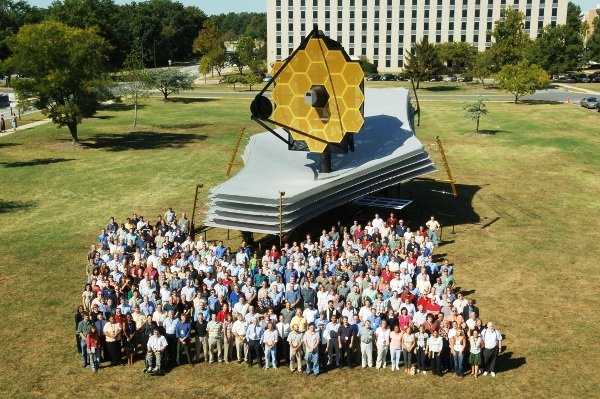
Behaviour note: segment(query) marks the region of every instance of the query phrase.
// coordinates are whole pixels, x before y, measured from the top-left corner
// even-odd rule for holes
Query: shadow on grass
[[[516,369],[526,364],[526,359],[523,357],[513,357],[513,352],[505,352],[497,355],[497,371],[501,372],[502,371],[506,371]]]
[[[430,86],[432,87],[427,87],[423,88],[423,90],[431,92],[443,92],[454,91],[458,91],[461,89],[457,86]]]
[[[7,168],[12,168],[23,167],[43,165],[47,165],[51,164],[67,162],[75,160],[76,159],[58,158],[45,158],[41,159],[35,159],[30,161],[8,162],[0,162],[0,164]]]
[[[187,134],[165,133],[146,131],[136,131],[122,134],[109,134],[97,135],[93,137],[88,141],[81,143],[81,146],[94,149],[104,149],[110,151],[142,150],[172,148],[180,148],[188,144],[200,142],[206,140],[207,136],[196,134]]]
[[[134,109],[134,104],[128,103],[118,102],[120,103],[103,104],[100,108],[100,110],[115,111],[113,112],[124,111],[133,111]],[[138,104],[138,110],[145,108],[148,105],[144,104]],[[101,117],[97,117],[95,118],[106,119],[104,116],[99,116]],[[108,116],[108,118],[112,118],[112,116]]]
[[[478,134],[483,135],[495,135],[499,133],[508,133],[507,131],[500,129],[480,129],[478,133]]]
[[[563,103],[559,101],[539,100],[520,100],[519,103],[527,105],[559,105],[563,104]]]
[[[22,144],[16,143],[0,143],[0,148],[4,148],[16,146],[20,145]]]
[[[206,98],[184,97],[174,97],[168,99],[167,102],[178,103],[186,104],[199,103],[204,103],[217,101],[219,99],[213,98]]]
[[[16,212],[30,209],[37,206],[37,203],[30,201],[24,202],[26,201],[8,201],[0,199],[0,214],[12,212]]]
[[[182,124],[164,125],[156,125],[156,127],[158,127],[162,129],[194,129],[204,127],[206,126],[210,126],[210,124],[198,123],[180,123]]]

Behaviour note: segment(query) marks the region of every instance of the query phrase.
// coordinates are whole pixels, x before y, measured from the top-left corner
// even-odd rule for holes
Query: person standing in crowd
[[[165,337],[161,335],[158,327],[155,327],[152,335],[148,340],[147,344],[146,363],[146,367],[143,372],[146,372],[160,374],[163,372],[163,356],[168,345],[168,343]],[[151,367],[154,361],[155,367]]]
[[[265,369],[269,369],[271,364],[274,369],[278,369],[277,362],[277,343],[279,340],[279,335],[273,323],[274,322],[267,322],[267,329],[263,335],[263,341],[265,353]]]
[[[365,320],[363,327],[359,331],[358,335],[361,343],[361,349],[362,367],[363,369],[368,366],[369,368],[373,367],[373,344],[374,332],[371,326],[370,320]]]
[[[494,323],[490,321],[487,324],[487,328],[482,332],[481,337],[484,343],[483,353],[484,375],[488,375],[488,372],[492,377],[496,377],[495,366],[497,355],[501,353],[502,349],[502,336],[500,332],[494,328]]]
[[[82,357],[82,368],[86,367],[88,360],[88,355],[87,351],[86,342],[87,334],[92,324],[91,322],[89,313],[84,311],[80,311],[79,315],[82,319],[77,323],[76,330],[77,337],[80,351],[79,352]]]
[[[136,324],[133,319],[131,313],[128,313],[123,327],[123,344],[127,359],[127,365],[130,366],[134,364],[134,359],[136,348]]]
[[[211,316],[211,321],[207,323],[208,340],[208,344],[210,359],[210,364],[215,362],[214,352],[216,348],[218,363],[223,361],[222,345],[223,335],[223,325],[217,318],[217,314],[213,313]]]
[[[176,328],[177,347],[176,360],[177,365],[180,365],[180,355],[182,350],[185,352],[189,365],[193,365],[190,354],[190,347],[191,325],[187,320],[187,316],[184,314],[182,314]]]
[[[415,333],[416,345],[417,369],[417,374],[420,370],[425,376],[427,365],[426,367],[427,353],[427,344],[429,336],[425,330],[424,324],[419,327],[419,331]]]
[[[470,350],[469,358],[469,362],[471,366],[471,375],[477,380],[479,373],[479,369],[482,362],[481,351],[484,345],[483,341],[479,335],[478,330],[473,330],[472,335],[469,339],[469,352]]]
[[[5,120],[3,114],[1,114],[0,117],[0,133],[5,133],[6,131],[6,125]]]
[[[433,330],[432,335],[427,342],[427,348],[426,352],[431,360],[432,375],[442,377],[441,364],[441,355],[443,344],[443,339],[439,335],[437,330]]]
[[[387,320],[382,320],[380,326],[376,329],[375,334],[376,344],[377,350],[376,369],[386,368],[387,359],[386,360],[389,347],[390,331],[387,325]]]
[[[303,339],[304,347],[306,354],[306,375],[311,375],[311,369],[315,376],[318,376],[320,371],[319,362],[319,349],[320,339],[319,335],[315,330],[315,326],[312,322],[308,324],[308,329],[304,335]]]
[[[104,334],[106,338],[107,346],[111,363],[112,366],[121,365],[121,345],[122,327],[120,323],[116,322],[114,314],[110,314],[108,318],[108,322],[104,328]]]
[[[223,323],[223,359],[227,365],[231,359],[232,361],[233,350],[235,346],[233,331],[233,323],[234,323],[232,314],[228,313]]]
[[[350,325],[349,321],[348,316],[342,316],[342,324],[339,329],[339,335],[341,344],[340,347],[340,364],[344,365],[344,359],[348,368],[352,368],[352,353],[355,343],[355,336],[353,327]]]
[[[176,328],[177,330],[178,319],[174,315],[174,310],[169,310],[167,313],[167,317],[163,322],[163,326],[167,343],[167,347],[169,358],[170,365],[172,365],[175,360],[175,357],[177,345]]]
[[[259,368],[262,368],[262,357],[261,344],[263,341],[264,330],[262,326],[260,326],[258,316],[256,316],[248,327],[246,334],[248,341],[248,367],[252,367],[254,359],[256,358]]]
[[[292,329],[288,335],[287,340],[289,344],[289,354],[290,368],[291,372],[298,370],[298,372],[302,372],[302,350],[303,334],[299,330],[299,328],[297,324],[292,325]]]
[[[197,318],[195,322],[195,361],[200,363],[200,354],[203,354],[204,361],[207,363],[209,362],[209,343],[207,327],[208,327],[208,322],[204,318],[204,313],[198,313]]]
[[[331,322],[327,324],[326,328],[328,340],[327,339],[326,350],[328,357],[327,366],[330,367],[333,365],[333,357],[335,353],[336,368],[339,368],[341,364],[340,353],[341,339],[339,333],[340,325],[338,322],[338,318],[337,314],[332,314]]]
[[[87,351],[89,355],[89,363],[94,374],[100,367],[100,351],[101,345],[98,333],[96,326],[92,324],[90,328],[86,337],[86,345]]]
[[[248,323],[246,323],[242,314],[243,313],[237,313],[237,320],[233,323],[232,330],[233,335],[235,338],[235,343],[237,359],[238,363],[244,361],[248,362],[248,345],[246,337],[246,332],[248,327]]]
[[[402,352],[402,347],[401,342],[403,333],[400,331],[400,327],[397,323],[394,327],[390,334],[390,343],[389,347],[390,355],[391,359],[392,371],[399,370],[400,359]]]
[[[464,333],[462,329],[458,328],[455,334],[450,341],[450,346],[453,357],[454,362],[455,374],[456,377],[462,379],[463,377],[463,368],[464,352],[466,348],[466,341]]]
[[[415,336],[412,331],[412,326],[406,326],[404,332],[402,336],[402,351],[405,370],[404,368],[404,373],[410,373],[412,370],[412,374],[414,374],[414,370],[412,368],[412,356],[414,352],[416,345],[416,340]]]
[[[431,219],[425,223],[428,229],[428,235],[429,239],[433,244],[435,247],[439,246],[439,244],[438,233],[441,227],[441,226],[434,216],[433,215],[429,218]]]

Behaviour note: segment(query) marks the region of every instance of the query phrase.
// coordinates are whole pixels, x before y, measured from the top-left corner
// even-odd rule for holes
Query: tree
[[[253,65],[256,59],[255,44],[253,39],[248,36],[243,35],[239,38],[236,49],[235,53],[239,59],[239,64],[236,64],[241,74],[244,66],[248,66]]]
[[[201,57],[199,65],[199,72],[203,74],[204,76],[204,81],[206,85],[206,80],[207,74],[211,72],[212,70],[213,62],[208,55],[206,56]]]
[[[78,125],[83,118],[94,115],[107,87],[104,71],[107,58],[106,54],[109,48],[108,43],[93,30],[73,28],[56,21],[46,21],[39,24],[22,26],[18,34],[9,39],[9,48],[12,53],[6,64],[25,77],[15,81],[15,89],[19,100],[33,105],[60,127],[67,126],[74,142],[78,142]]]
[[[438,45],[438,49],[441,60],[445,62],[447,67],[454,73],[458,73],[462,68],[471,69],[478,53],[476,48],[469,43],[463,42],[447,42]]]
[[[168,95],[173,93],[177,94],[182,90],[191,90],[194,86],[193,82],[194,78],[190,75],[175,68],[164,68],[160,69],[149,70],[147,73],[147,86],[160,91],[163,94],[165,102],[168,98]]]
[[[473,66],[472,73],[474,78],[480,80],[482,84],[486,84],[484,80],[492,75],[492,63],[491,54],[488,49],[486,51],[478,53],[475,59]]]
[[[597,14],[592,23],[593,31],[586,44],[587,60],[595,62],[600,64],[600,11],[598,9]]]
[[[365,56],[361,56],[359,60],[359,63],[362,69],[365,74],[375,74],[379,71],[377,71],[377,66],[370,62],[368,58]]]
[[[530,35],[525,31],[524,20],[524,14],[516,8],[508,7],[502,11],[500,20],[495,22],[495,26],[492,35],[494,40],[489,50],[491,59],[491,70],[496,73],[505,65],[515,65],[525,59],[531,43]]]
[[[123,77],[124,81],[119,90],[122,97],[130,101],[134,104],[134,112],[133,127],[137,126],[138,106],[139,102],[142,98],[147,97],[146,87],[148,81],[143,63],[141,52],[139,49],[131,52],[124,62],[124,66]]]
[[[215,20],[209,19],[204,22],[203,28],[199,33],[193,43],[193,50],[201,55],[201,57],[208,56],[213,63],[212,68],[214,68],[220,77],[220,75],[226,61],[226,50],[222,40],[222,35],[220,34],[218,26]]]
[[[257,84],[259,84],[263,81],[261,77],[254,74],[249,74],[247,75],[243,75],[244,79],[244,83],[248,84],[250,92],[251,90],[252,92],[252,87]]]
[[[437,47],[433,44],[429,43],[427,37],[423,37],[420,42],[415,43],[411,51],[407,51],[404,60],[404,66],[406,74],[412,79],[416,81],[416,89],[419,89],[420,81],[423,79],[429,79],[439,73],[442,67]]]
[[[488,114],[485,103],[488,100],[481,95],[476,101],[472,102],[468,102],[464,104],[463,109],[465,112],[465,117],[469,118],[476,121],[476,133],[479,133],[480,118]]]
[[[587,30],[580,18],[581,10],[579,6],[569,2],[567,13],[567,20],[565,25],[546,26],[532,47],[531,61],[538,64],[551,74],[555,75],[562,72],[578,69],[584,63],[584,38]]]
[[[550,80],[547,73],[536,64],[531,64],[526,61],[522,61],[515,65],[505,65],[495,76],[496,81],[500,89],[507,91],[514,95],[515,99],[516,104],[519,98],[527,94],[534,94],[537,89],[547,88],[550,84]]]

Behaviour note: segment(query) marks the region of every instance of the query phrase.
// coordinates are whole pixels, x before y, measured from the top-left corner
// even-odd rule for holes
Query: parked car
[[[461,76],[457,78],[458,83],[459,82],[471,82],[473,81],[473,77],[471,76]]]
[[[600,98],[596,97],[585,97],[580,100],[580,104],[581,106],[589,109],[593,109],[597,108],[600,104]]]
[[[377,74],[371,74],[366,77],[367,82],[368,81],[380,81],[381,79],[381,77]]]
[[[430,82],[439,82],[443,80],[443,77],[441,76],[434,76],[429,79]]]
[[[262,81],[267,83],[272,81],[273,77],[272,79],[272,76],[265,76],[262,80]]]
[[[384,81],[395,81],[397,77],[391,74],[385,74],[381,76],[381,80]]]
[[[580,83],[589,83],[590,81],[589,77],[587,75],[583,74],[580,74],[575,77],[575,80]]]
[[[453,75],[448,75],[443,78],[444,83],[445,82],[455,82],[457,81],[457,77]]]

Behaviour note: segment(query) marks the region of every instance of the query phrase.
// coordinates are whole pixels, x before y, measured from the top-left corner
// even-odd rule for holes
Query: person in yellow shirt
[[[298,324],[299,330],[302,333],[306,332],[307,328],[307,322],[306,318],[302,315],[302,310],[299,306],[297,309],[296,307],[296,314],[292,319],[290,323],[290,325]]]

